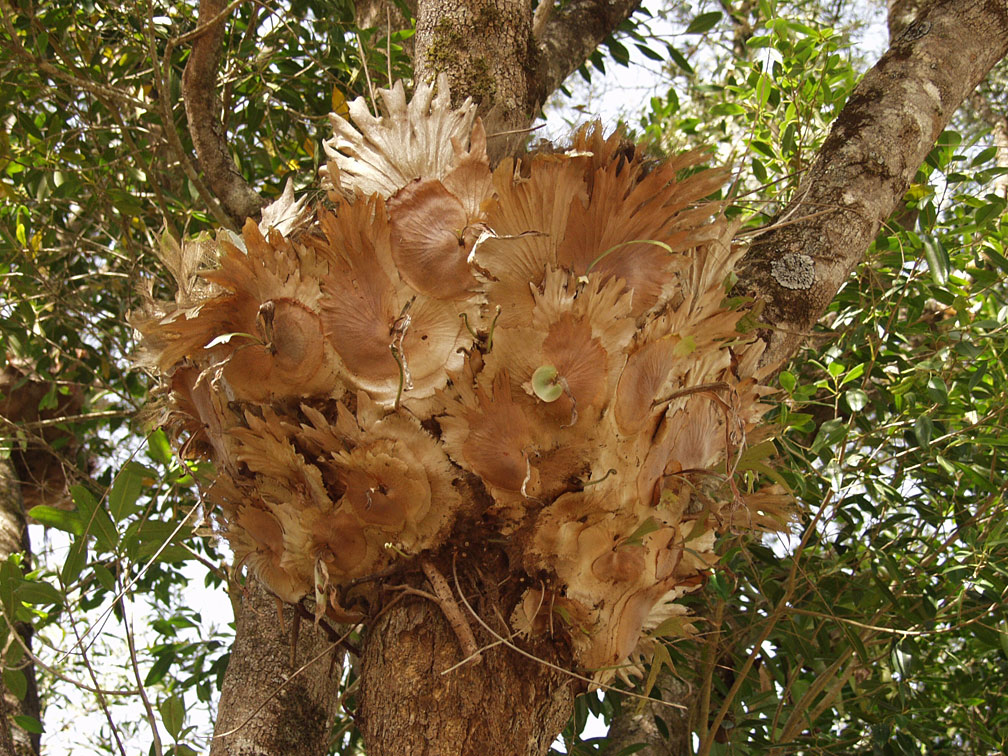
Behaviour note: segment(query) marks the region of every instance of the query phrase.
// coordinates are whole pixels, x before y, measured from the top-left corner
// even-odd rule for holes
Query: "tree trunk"
[[[572,712],[572,678],[499,644],[481,651],[481,661],[471,661],[449,672],[445,671],[467,657],[438,605],[428,600],[412,597],[391,607],[370,630],[361,666],[361,696],[358,719],[370,756],[539,756],[546,753]],[[495,639],[485,638],[484,648]]]
[[[23,699],[19,699],[5,685],[3,691],[3,719],[0,724],[3,731],[0,743],[6,742],[7,749],[13,749],[12,756],[34,756],[40,752],[40,735],[26,731],[13,722],[13,716],[25,715],[40,721],[40,709],[33,662],[26,655],[16,666],[26,678],[27,690]],[[18,477],[10,460],[0,460],[0,561],[4,561],[10,556],[19,552],[24,554],[26,562],[30,559],[30,546],[26,520]],[[31,649],[32,629],[29,624],[15,622],[14,629],[21,637],[26,647]],[[17,641],[11,641],[11,650],[18,647]]]
[[[753,244],[740,273],[742,289],[765,303],[767,359],[781,362],[796,349],[866,249],[957,106],[1008,47],[1008,4],[1003,0],[940,0],[910,29],[857,88],[786,215],[789,224],[766,233]],[[573,689],[569,678],[500,645],[482,651],[482,661],[441,674],[466,656],[438,604],[409,595],[389,609],[370,628],[361,668],[359,720],[371,756],[391,754],[543,754],[568,717]],[[514,0],[422,0],[418,3],[415,70],[419,80],[447,72],[456,99],[476,98],[491,133],[526,129],[545,98],[636,6],[636,1],[570,0],[564,3],[540,2],[533,18],[529,4]],[[256,609],[244,608],[219,710],[218,735],[238,727],[291,670],[283,661],[284,637],[264,596]],[[311,698],[301,702],[286,689],[237,734],[217,740],[212,754],[323,753],[335,687],[326,695],[313,684]],[[490,148],[495,157],[512,150],[523,135],[503,134]],[[536,651],[550,659],[549,648]],[[483,647],[495,639],[482,636]]]
[[[690,685],[675,677],[666,668],[658,676],[655,687],[663,701],[681,704],[686,708],[671,707],[648,701],[641,710],[635,701],[626,699],[620,712],[614,717],[609,730],[604,754],[617,756],[632,746],[645,746],[633,752],[637,756],[686,756],[691,753],[692,713],[696,704],[696,696]],[[663,734],[656,722],[659,718],[664,725],[667,735]]]
[[[457,641],[437,611],[420,601],[393,608],[371,632],[362,675],[362,716],[370,754],[469,753],[464,748],[505,755],[545,753],[571,714],[571,679],[500,646],[484,653],[485,662],[442,676],[440,671],[460,659]],[[456,99],[476,98],[489,132],[506,132],[491,140],[490,149],[496,158],[518,149],[543,101],[637,6],[640,0],[571,0],[556,7],[548,0],[539,3],[534,21],[528,0],[418,0],[415,79],[433,78],[440,70],[448,74]],[[219,705],[212,756],[234,756],[250,754],[323,753],[328,745],[328,730],[317,726],[326,703],[336,706],[336,682],[319,663],[304,671],[302,684],[316,692],[332,686],[327,697],[315,697],[307,723],[295,702],[286,697],[270,703],[235,735],[221,736],[242,724],[290,670],[285,663],[289,636],[278,629],[271,601],[259,589],[245,597]],[[255,212],[232,165],[218,156],[227,154],[216,114],[215,85],[225,4],[217,0],[202,0],[199,23],[206,26],[193,49],[185,94],[190,131],[216,198],[234,218]],[[396,653],[397,643],[406,643],[419,626],[428,632],[427,665],[409,663],[410,653]],[[392,714],[408,710],[428,723],[416,735],[406,719]],[[365,0],[359,9],[362,18],[373,20],[381,2]],[[336,708],[324,712],[329,723]]]
[[[888,0],[888,10],[887,21],[890,44],[892,44],[903,31],[916,20],[928,0]]]
[[[638,7],[641,0],[540,0],[533,15],[529,0],[418,0],[414,65],[416,81],[434,81],[439,73],[447,73],[455,102],[471,97],[478,104],[488,135],[488,152],[492,162],[519,149],[528,136],[527,131],[548,96],[559,87],[568,75],[577,69],[608,35]]]
[[[492,161],[509,151],[526,135],[514,132],[527,129],[535,115],[536,105],[531,98],[529,84],[533,70],[532,21],[531,4],[526,0],[442,0],[436,3],[422,2],[418,8],[415,41],[415,80],[433,82],[441,72],[447,74],[453,96],[457,102],[471,97],[480,108],[488,135],[488,146]]]
[[[257,583],[250,581],[244,592],[236,627],[236,636],[219,703],[211,756],[321,756],[328,751],[330,734],[340,703],[339,688],[342,666],[332,663],[333,657],[342,658],[342,652],[311,620],[301,621],[292,660],[294,609],[289,606],[283,606]]]
[[[782,365],[799,347],[902,198],[914,174],[957,109],[1008,50],[1008,4],[1003,0],[992,2],[941,0],[928,6],[921,0],[891,0],[889,22],[892,43],[889,51],[861,81],[837,119],[816,161],[780,218],[780,226],[767,231],[753,243],[739,270],[739,290],[767,303],[763,316],[768,347],[765,363]],[[629,711],[619,715],[612,729],[621,744],[646,743],[645,756],[690,753],[661,736],[646,714],[636,717]]]

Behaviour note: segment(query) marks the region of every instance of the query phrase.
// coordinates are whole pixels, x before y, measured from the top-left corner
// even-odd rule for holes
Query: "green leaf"
[[[191,558],[189,552],[181,546],[170,544],[162,548],[176,528],[176,523],[151,520],[131,522],[122,539],[127,556],[137,561],[145,561],[153,558],[156,553],[160,562],[180,562]],[[172,541],[177,542],[188,537],[192,529],[186,526],[181,528]]]
[[[98,549],[105,551],[114,551],[118,542],[118,533],[114,524],[108,514],[87,488],[81,485],[72,485],[70,490],[73,501],[77,505],[80,518],[84,526],[84,532],[95,536]]]
[[[945,404],[948,399],[948,390],[946,384],[940,376],[933,376],[929,378],[927,385],[927,392],[930,399],[934,402],[940,404]]]
[[[124,465],[117,476],[108,495],[109,508],[114,522],[120,522],[128,516],[137,512],[139,508],[136,504],[143,486],[143,479],[153,476],[152,471],[139,463],[131,461]]]
[[[95,563],[92,568],[99,583],[108,591],[113,591],[115,587],[115,578],[111,571],[104,565],[99,563]]]
[[[686,30],[685,34],[700,34],[708,31],[716,25],[723,15],[719,10],[706,13],[700,14],[693,19]]]
[[[173,455],[171,447],[166,434],[163,430],[157,429],[149,435],[147,441],[148,453],[153,460],[163,465],[168,465],[172,462]]]
[[[925,257],[934,283],[942,287],[947,283],[949,274],[950,258],[943,244],[937,239],[931,236],[927,236],[922,239]]]
[[[37,505],[28,511],[28,516],[45,526],[54,528],[75,535],[79,535],[83,532],[84,526],[77,512],[64,510],[47,505]]]
[[[983,226],[988,224],[992,219],[996,220],[1000,218],[1004,212],[1006,204],[1004,199],[998,197],[996,200],[986,203],[977,209],[975,216],[975,221],[978,226]]]
[[[87,545],[87,537],[84,533],[76,537],[68,552],[61,571],[61,577],[63,584],[68,586],[76,581],[87,561],[88,550]]]
[[[766,107],[773,84],[771,79],[766,73],[760,72],[755,89],[757,95],[756,99],[758,107],[762,109]]]
[[[55,587],[45,582],[27,580],[18,587],[15,593],[16,598],[27,603],[43,605],[48,604],[54,604],[61,607],[63,600],[63,596]]]
[[[648,46],[641,44],[635,44],[635,46],[641,53],[641,54],[650,59],[655,61],[664,62],[664,58]]]
[[[629,65],[630,55],[626,47],[618,41],[614,39],[606,43],[609,52],[612,58],[619,64],[625,67]]]
[[[767,142],[760,140],[751,140],[750,145],[753,149],[769,158],[776,158],[772,147]]]
[[[666,49],[671,59],[681,70],[690,75],[694,74],[694,70],[685,57],[671,45],[666,45]]]
[[[163,699],[159,702],[158,707],[163,722],[167,731],[173,739],[177,740],[181,732],[184,723],[185,715],[185,707],[182,697],[178,695],[172,695]]]
[[[868,396],[862,389],[851,389],[845,393],[845,399],[852,412],[860,412],[869,402]]]
[[[934,425],[931,419],[926,415],[920,415],[914,423],[914,433],[918,442],[924,449],[928,449],[934,432]]]
[[[3,680],[5,685],[19,700],[23,700],[27,692],[27,680],[24,674],[20,669],[8,669],[3,670]]]
[[[168,650],[160,654],[152,665],[144,681],[144,685],[149,686],[153,685],[161,681],[176,660],[176,656],[173,649],[169,648]]]
[[[997,147],[993,145],[983,150],[974,157],[970,165],[971,168],[976,168],[993,160],[997,153]]]
[[[652,658],[650,670],[642,692],[644,696],[648,696],[651,692],[664,665],[670,669],[674,667],[667,648],[664,643],[654,643],[654,654]],[[644,701],[639,702],[643,705]]]
[[[13,718],[16,724],[24,730],[31,733],[40,734],[45,731],[41,722],[33,717],[26,715],[15,715]]]
[[[624,540],[620,542],[619,546],[636,545],[641,545],[645,537],[651,533],[660,529],[661,525],[654,517],[649,517],[642,523],[628,536]]]

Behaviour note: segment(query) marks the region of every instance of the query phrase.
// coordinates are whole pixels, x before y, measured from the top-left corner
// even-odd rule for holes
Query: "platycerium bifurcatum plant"
[[[330,201],[309,215],[289,195],[237,235],[222,231],[215,242],[166,247],[164,256],[179,286],[173,302],[150,301],[132,320],[142,336],[141,360],[163,377],[163,421],[177,434],[184,456],[212,459],[219,474],[208,494],[237,559],[286,602],[315,601],[315,613],[340,621],[362,620],[382,581],[420,554],[453,553],[460,530],[504,544],[511,570],[527,585],[508,618],[513,633],[554,635],[569,642],[576,663],[602,677],[634,654],[645,631],[682,610],[673,601],[701,584],[714,563],[715,531],[730,524],[770,529],[781,525],[785,499],[778,490],[749,491],[735,482],[735,464],[763,414],[759,340],[737,330],[743,312],[726,299],[726,283],[739,253],[719,204],[700,201],[723,185],[723,171],[697,169],[697,152],[656,164],[617,135],[605,139],[598,127],[581,129],[568,150],[544,150],[489,166],[484,131],[470,102],[452,110],[443,80],[436,91],[421,85],[408,104],[401,84],[381,93],[386,113],[376,118],[359,99],[349,110],[355,126],[335,116],[324,179]]]

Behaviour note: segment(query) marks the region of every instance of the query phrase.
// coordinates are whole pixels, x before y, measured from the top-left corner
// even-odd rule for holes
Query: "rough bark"
[[[769,362],[781,361],[796,349],[867,248],[883,220],[889,215],[952,113],[1008,46],[1008,2],[941,0],[908,29],[855,91],[816,162],[777,226],[754,241],[740,273],[741,289],[763,301]],[[359,720],[371,754],[543,754],[568,717],[571,681],[500,646],[483,652],[483,662],[440,674],[464,656],[438,605],[411,597],[392,607],[370,630],[362,662]],[[512,0],[423,0],[417,9],[416,74],[419,79],[447,72],[457,98],[477,98],[490,132],[526,128],[544,98],[636,7],[636,3],[573,0],[558,7],[544,2],[533,20],[529,5]],[[240,706],[263,699],[252,691],[272,692],[283,673],[282,638],[266,598],[257,612],[244,609],[220,707],[219,734],[241,723]],[[218,740],[213,754],[267,753],[264,743],[294,729],[302,738],[299,753],[317,753],[325,734],[298,722],[297,700],[280,699],[243,729],[253,740],[246,750],[223,751]],[[309,724],[325,720],[318,697],[307,710]],[[513,146],[500,138],[492,149],[498,156]],[[253,738],[259,720],[264,739]]]
[[[448,672],[444,672],[467,657],[438,604],[413,596],[392,606],[370,630],[361,665],[361,695],[358,720],[370,756],[540,756],[546,753],[572,712],[573,679],[500,644],[490,647],[496,639],[477,630],[482,649],[479,662],[471,661]]]
[[[536,11],[534,27],[539,66],[532,89],[534,99],[540,106],[553,91],[594,52],[602,41],[640,6],[642,0],[571,0],[564,2],[557,0],[542,0]]]
[[[332,665],[333,654],[341,655],[341,651],[332,648],[334,643],[310,621],[301,621],[292,658],[294,610],[289,606],[283,606],[257,583],[253,582],[246,586],[236,627],[236,636],[219,703],[211,756],[320,756],[328,751],[330,733],[340,703],[339,692],[340,664]],[[307,663],[308,667],[295,676],[295,672]]]
[[[27,691],[23,699],[18,699],[5,685],[3,689],[3,718],[0,722],[2,741],[13,756],[34,756],[40,752],[40,735],[25,731],[15,724],[12,718],[17,715],[26,715],[40,721],[40,709],[33,663],[26,657],[17,665],[27,681]],[[30,555],[30,547],[26,519],[18,479],[10,460],[0,460],[0,561],[5,561],[11,554],[24,553],[27,559]],[[14,629],[22,638],[26,647],[31,648],[32,632],[31,625],[16,621]]]
[[[858,86],[792,203],[781,214],[778,222],[785,225],[758,238],[747,254],[740,277],[740,288],[768,304],[762,318],[769,326],[767,364],[780,364],[796,350],[864,253],[882,223],[898,205],[916,171],[957,108],[1008,49],[1007,15],[1005,2],[979,3],[938,2],[915,28],[914,21],[925,5],[921,0],[890,1],[889,26],[893,41],[891,50]],[[609,751],[618,754],[621,748],[636,743],[646,743],[641,756],[668,756],[691,753],[688,745],[671,726],[668,740],[660,735],[647,711],[637,715],[629,708],[612,724]],[[994,116],[995,140],[1000,137]]]
[[[939,0],[926,8],[920,19],[906,28],[875,67],[864,76],[838,117],[813,166],[805,176],[794,197],[771,227],[755,239],[740,266],[738,290],[764,303],[762,335],[768,345],[764,363],[777,366],[795,352],[870,245],[880,227],[897,206],[917,170],[958,107],[1008,49],[1008,0]]]
[[[414,70],[417,81],[434,81],[440,73],[446,73],[455,99],[471,98],[479,105],[489,138],[488,148],[496,158],[510,150],[515,141],[525,135],[515,135],[516,130],[527,129],[537,111],[529,85],[535,67],[531,33],[532,15],[529,0],[437,0],[419,3],[416,24]]]
[[[492,160],[515,151],[546,99],[570,73],[577,69],[608,35],[639,6],[641,0],[571,0],[563,3],[541,0],[533,16],[529,0],[424,0],[417,7],[415,78],[422,81],[433,81],[440,72],[447,72],[454,97],[459,101],[471,96],[480,105],[490,138],[488,148]]]
[[[888,0],[888,10],[887,21],[890,43],[894,41],[906,28],[916,20],[928,0]]]
[[[221,116],[221,103],[218,95],[217,76],[226,22],[231,7],[223,0],[200,0],[198,25],[188,61],[182,77],[182,92],[190,134],[197,157],[208,185],[238,229],[245,218],[257,215],[264,203],[263,199],[251,188],[239,172],[230,154]]]
[[[632,746],[644,744],[643,748],[632,752],[639,756],[684,756],[691,753],[691,711],[695,702],[695,695],[688,685],[665,670],[659,675],[655,689],[661,692],[661,700],[682,704],[688,708],[682,709],[649,702],[641,709],[632,701],[626,701],[623,708],[614,718],[610,726],[604,753],[608,756],[616,756]],[[656,719],[662,719],[668,736],[663,734],[656,723]]]

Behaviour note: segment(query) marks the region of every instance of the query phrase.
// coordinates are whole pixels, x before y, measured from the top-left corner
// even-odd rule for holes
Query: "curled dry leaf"
[[[571,150],[535,153],[490,167],[472,104],[452,110],[444,79],[407,99],[401,83],[381,93],[385,114],[372,116],[360,99],[349,107],[353,124],[334,117],[335,136],[326,144],[331,202],[308,219],[290,192],[239,236],[172,247],[164,254],[180,286],[174,302],[149,302],[132,320],[143,337],[139,359],[164,377],[164,419],[188,456],[209,458],[219,471],[209,495],[238,560],[288,602],[306,598],[335,619],[359,618],[356,606],[342,606],[381,586],[375,576],[425,553],[462,553],[476,537],[501,546],[514,577],[529,587],[507,610],[515,631],[568,643],[577,662],[602,680],[651,642],[641,633],[686,634],[691,629],[674,600],[702,585],[715,564],[714,543],[719,528],[782,528],[788,517],[787,492],[770,486],[751,490],[732,476],[747,464],[746,443],[762,441],[761,342],[737,330],[742,312],[725,304],[726,282],[740,253],[718,203],[702,201],[721,187],[725,172],[700,169],[698,152],[654,162],[618,134],[605,138],[598,126],[579,130]]]

